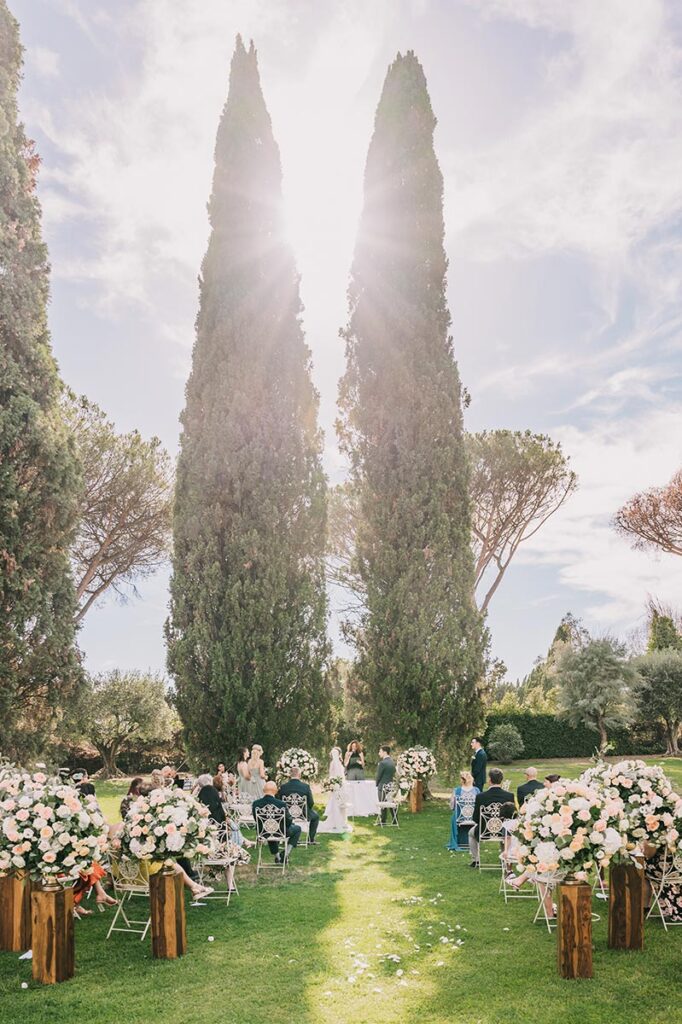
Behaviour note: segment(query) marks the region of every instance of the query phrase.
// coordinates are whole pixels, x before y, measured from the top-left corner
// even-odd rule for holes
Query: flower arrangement
[[[322,783],[322,790],[325,792],[331,793],[341,789],[344,783],[344,778],[340,776],[335,776],[324,780]]]
[[[278,785],[290,778],[292,768],[300,769],[302,781],[309,782],[317,776],[319,767],[318,762],[310,753],[301,748],[288,748],[280,757],[276,766],[276,781]]]
[[[408,792],[415,781],[424,781],[435,775],[437,769],[435,757],[430,749],[421,746],[409,748],[399,755],[396,766],[401,792]]]
[[[657,846],[673,846],[679,837],[676,820],[682,817],[682,799],[674,790],[672,784],[660,766],[647,764],[640,760],[625,760],[614,764],[600,761],[584,772],[581,778],[610,798],[618,798],[623,802],[629,852],[636,852],[644,842]]]
[[[570,875],[579,881],[586,881],[589,871],[596,865],[606,867],[612,858],[626,853],[626,843],[624,807],[619,797],[606,794],[580,780],[561,779],[551,787],[536,792],[524,803],[518,829],[520,844],[517,854],[521,868],[530,868],[541,874],[558,873]]]
[[[82,796],[76,789],[48,776],[42,771],[31,773],[5,767],[0,778],[0,877],[15,871],[26,871],[33,880],[48,879],[72,880],[91,870],[93,863],[101,860],[106,846],[108,828],[94,796]]]
[[[171,862],[179,856],[192,859],[209,856],[217,846],[217,825],[210,819],[208,808],[186,792],[177,788],[162,787],[151,791],[149,795],[139,797],[129,808],[120,837],[121,854],[135,859],[156,862]]]

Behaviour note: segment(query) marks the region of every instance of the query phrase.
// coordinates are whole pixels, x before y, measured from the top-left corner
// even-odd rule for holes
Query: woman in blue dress
[[[450,838],[447,849],[454,850],[468,849],[468,833],[473,824],[473,813],[476,795],[481,791],[473,785],[473,775],[467,770],[460,772],[460,785],[454,789],[450,799],[450,806],[453,812],[451,818]],[[467,823],[460,825],[460,819]]]

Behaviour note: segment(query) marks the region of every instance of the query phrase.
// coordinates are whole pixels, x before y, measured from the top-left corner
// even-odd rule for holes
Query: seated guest
[[[277,797],[281,800],[288,796],[297,795],[305,798],[307,809],[307,817],[309,824],[309,845],[317,845],[315,837],[319,826],[320,817],[314,808],[314,797],[310,786],[301,780],[301,773],[299,768],[293,767],[290,773],[290,779],[280,787]]]
[[[544,787],[549,788],[560,780],[561,776],[558,774],[548,774],[544,779]]]
[[[165,787],[166,781],[162,769],[154,769],[151,774],[151,780],[150,787],[152,790]]]
[[[275,862],[279,864],[289,857],[290,849],[296,848],[301,832],[301,827],[295,824],[285,803],[277,798],[277,787],[275,783],[268,781],[264,787],[264,796],[254,801],[252,805],[252,813],[255,820],[257,810],[262,807],[273,806],[285,809],[285,829],[287,840],[284,853],[280,853],[278,841],[268,842],[268,847],[275,858]]]
[[[519,841],[515,833],[518,823],[516,807],[514,803],[507,803],[502,805],[500,811],[500,815],[503,821],[504,837],[502,855],[505,866],[509,865],[518,861],[518,849],[520,845]]]
[[[176,769],[170,765],[166,765],[161,770],[164,779],[164,783],[166,786],[171,787],[175,784],[178,777],[178,773]]]
[[[537,768],[530,766],[525,769],[526,781],[517,788],[517,802],[520,809],[527,797],[536,791],[543,788],[543,784],[537,779]]]
[[[96,796],[95,785],[89,781],[88,771],[84,770],[81,772],[74,774],[73,779],[81,796]]]
[[[207,773],[198,776],[193,790],[193,794],[197,800],[206,806],[209,810],[209,814],[212,820],[219,825],[224,824],[226,817],[218,789],[214,786],[214,779]]]
[[[481,807],[488,807],[493,804],[502,804],[509,803],[514,804],[514,794],[502,788],[503,772],[497,768],[492,768],[489,773],[490,788],[476,796],[473,819],[475,823],[469,834],[469,844],[472,860],[470,866],[474,868],[479,867],[479,832]]]
[[[127,793],[120,802],[120,815],[123,820],[125,818],[131,805],[142,793],[144,788],[143,779],[140,777],[136,777],[131,780]]]
[[[462,815],[463,806],[471,807],[472,813],[476,795],[481,791],[473,783],[473,777],[470,771],[461,771],[460,776],[460,785],[454,789],[450,799],[450,807],[453,812],[451,817],[450,840],[447,849],[454,850],[460,850],[468,845],[469,829],[473,826],[469,823],[460,826],[459,822]]]

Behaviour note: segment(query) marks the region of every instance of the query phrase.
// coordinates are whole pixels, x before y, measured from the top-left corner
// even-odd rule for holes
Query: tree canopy
[[[675,474],[670,482],[665,486],[652,488],[634,495],[617,513],[615,519],[615,527],[633,542],[633,547],[645,550],[657,550],[682,556],[682,469]]]

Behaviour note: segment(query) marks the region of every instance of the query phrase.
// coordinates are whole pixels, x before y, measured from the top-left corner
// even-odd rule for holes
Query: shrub
[[[511,724],[500,724],[493,729],[491,733],[488,750],[493,759],[502,763],[507,764],[521,756],[525,748],[522,736],[517,728]]]

